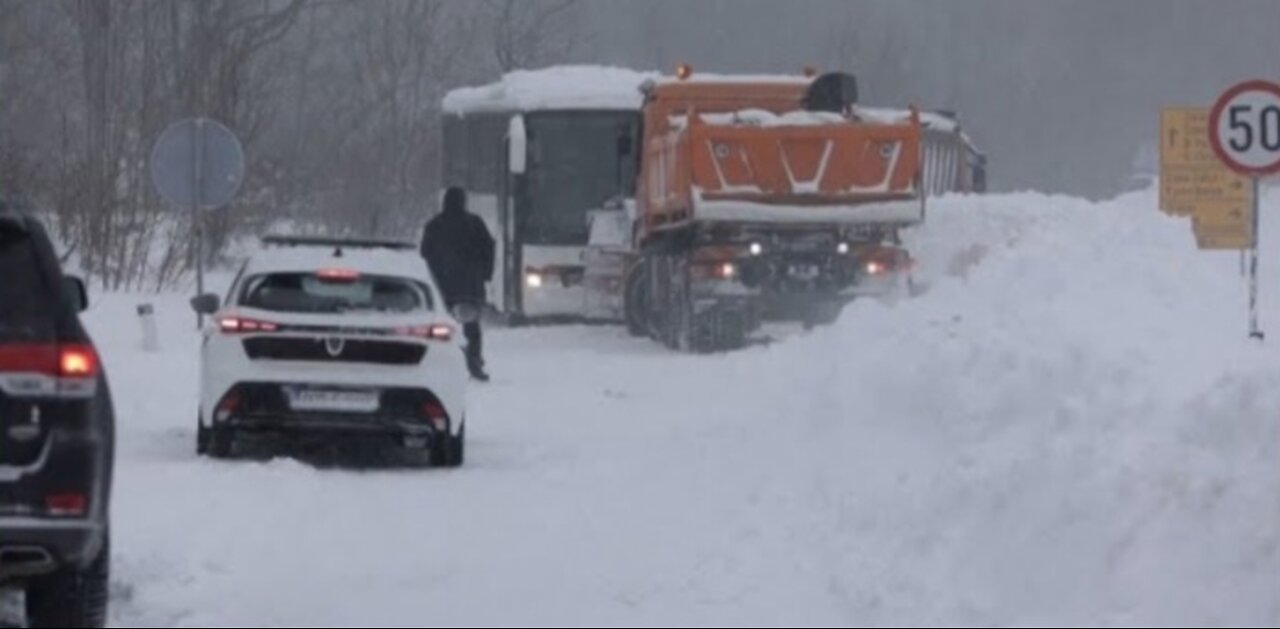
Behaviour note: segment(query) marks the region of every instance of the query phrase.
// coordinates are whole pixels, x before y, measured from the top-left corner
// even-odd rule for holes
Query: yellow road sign
[[[1203,201],[1198,204],[1192,217],[1197,222],[1224,226],[1231,225],[1236,225],[1248,227],[1252,225],[1251,204],[1247,201],[1215,201]]]
[[[1252,224],[1253,190],[1248,178],[1232,172],[1218,159],[1211,146],[1208,127],[1210,112],[1208,107],[1174,107],[1164,109],[1161,114],[1159,206],[1161,210],[1171,215],[1193,218],[1193,231],[1200,249],[1242,249],[1252,246]]]
[[[1252,239],[1248,234],[1230,233],[1206,233],[1195,232],[1197,248],[1201,250],[1249,250],[1252,245]]]
[[[1239,250],[1252,248],[1253,242],[1251,221],[1215,222],[1202,221],[1198,218],[1193,218],[1192,229],[1195,236],[1198,248],[1204,250]]]
[[[1212,149],[1209,138],[1208,125],[1210,109],[1206,107],[1176,107],[1163,109],[1161,119],[1161,167],[1177,165],[1197,165],[1209,163],[1220,163]]]

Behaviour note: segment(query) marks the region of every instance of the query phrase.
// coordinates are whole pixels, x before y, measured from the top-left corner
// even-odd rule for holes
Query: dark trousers
[[[466,341],[466,351],[469,367],[473,369],[483,367],[484,363],[482,352],[482,333],[479,321],[464,324],[463,330]]]
[[[483,344],[481,326],[479,319],[473,322],[463,324],[463,333],[466,341],[465,352],[468,368],[473,373],[482,369],[484,365],[482,350]],[[447,306],[451,312],[460,304],[465,303],[474,305],[475,301],[455,298],[446,298]]]

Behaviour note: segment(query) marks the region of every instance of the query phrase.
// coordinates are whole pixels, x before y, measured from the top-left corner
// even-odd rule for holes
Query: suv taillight
[[[63,378],[95,378],[99,371],[99,362],[95,351],[91,346],[80,344],[57,345],[53,344],[16,344],[12,345],[0,345],[0,373],[28,373]]]
[[[88,512],[88,498],[86,494],[77,492],[50,494],[45,497],[45,504],[48,515],[55,517],[82,517]]]
[[[0,388],[10,395],[21,397],[91,398],[96,393],[97,377],[100,372],[100,361],[92,346],[85,344],[0,344]]]
[[[59,348],[58,369],[60,377],[69,378],[93,378],[97,376],[99,371],[99,362],[96,353],[92,347],[85,345],[64,345]]]

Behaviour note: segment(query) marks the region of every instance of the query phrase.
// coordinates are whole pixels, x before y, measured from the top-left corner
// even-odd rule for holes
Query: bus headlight
[[[544,278],[540,273],[534,272],[527,272],[526,277],[526,286],[529,288],[540,288],[543,286]]]

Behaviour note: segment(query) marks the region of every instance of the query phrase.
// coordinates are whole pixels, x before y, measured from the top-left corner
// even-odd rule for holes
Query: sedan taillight
[[[396,328],[392,331],[397,335],[402,336],[408,336],[430,340],[441,341],[448,341],[452,338],[454,331],[452,326],[445,324],[430,324],[432,325],[409,326]]]
[[[275,323],[248,318],[230,316],[218,317],[218,324],[219,328],[223,333],[230,334],[248,333],[275,332],[279,330],[279,325]]]

